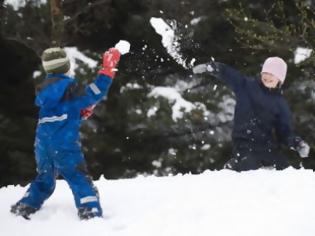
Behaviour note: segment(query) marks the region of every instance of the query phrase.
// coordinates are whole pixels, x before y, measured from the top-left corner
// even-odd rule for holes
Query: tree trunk
[[[62,46],[63,41],[64,29],[64,18],[61,5],[61,0],[50,0],[51,21],[52,23],[51,38],[51,42],[52,46]]]

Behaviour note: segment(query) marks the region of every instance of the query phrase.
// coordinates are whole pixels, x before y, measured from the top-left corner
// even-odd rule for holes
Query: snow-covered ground
[[[9,186],[0,189],[0,234],[4,236],[55,236],[72,235],[79,236],[84,235],[129,236],[202,236],[313,236],[315,232],[315,174],[309,170],[297,170],[290,169],[283,171],[262,170],[239,173],[226,170],[212,172],[208,171],[199,175],[179,175],[171,177],[138,177],[134,179],[112,180],[101,179],[95,182],[100,191],[104,214],[104,218],[87,221],[80,221],[77,217],[71,193],[64,181],[58,181],[56,191],[39,212],[34,215],[30,221],[14,216],[9,213],[10,206],[24,194],[25,188],[18,186]]]

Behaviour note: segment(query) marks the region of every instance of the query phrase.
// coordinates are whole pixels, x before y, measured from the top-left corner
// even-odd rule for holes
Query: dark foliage
[[[34,94],[34,86],[33,71],[41,70],[39,56],[44,49],[59,42],[60,46],[76,46],[87,55],[98,60],[102,52],[124,38],[132,44],[131,53],[123,57],[119,67],[120,71],[111,90],[107,101],[98,106],[93,117],[83,125],[82,132],[84,150],[93,177],[98,178],[101,174],[108,178],[130,177],[139,174],[150,174],[163,175],[181,173],[199,173],[207,169],[221,169],[231,152],[230,136],[232,124],[233,94],[223,85],[208,77],[193,76],[190,70],[183,68],[168,54],[161,42],[161,38],[150,25],[150,17],[160,17],[173,26],[180,45],[179,52],[189,63],[193,58],[198,63],[206,62],[211,57],[235,67],[244,73],[254,75],[258,74],[261,64],[266,57],[276,55],[284,57],[289,62],[289,72],[285,89],[285,95],[294,113],[295,131],[314,147],[315,139],[315,85],[314,78],[315,54],[300,64],[293,63],[294,51],[298,46],[311,48],[315,46],[315,30],[314,5],[313,1],[253,1],[249,0],[233,1],[186,0],[182,1],[158,0],[65,0],[60,7],[63,19],[58,16],[52,21],[50,4],[41,4],[36,0],[27,1],[25,6],[15,11],[11,5],[4,5],[2,0],[0,11],[1,26],[0,37],[1,76],[0,99],[0,185],[26,183],[35,175],[35,166],[33,154],[33,143],[37,112],[33,104]],[[177,87],[184,99],[195,104],[202,103],[176,121],[172,117],[172,103],[162,97],[148,96],[156,86]],[[302,163],[295,153],[285,150],[294,167],[315,168],[314,153]],[[77,78],[84,83],[92,80],[97,68],[91,69],[82,63],[78,62],[83,70],[76,70]],[[155,108],[155,114],[147,116],[151,108]]]

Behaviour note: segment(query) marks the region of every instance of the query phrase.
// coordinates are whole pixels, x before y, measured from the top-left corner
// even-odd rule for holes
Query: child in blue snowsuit
[[[81,86],[72,78],[66,75],[70,68],[70,64],[69,59],[64,50],[60,48],[49,48],[43,52],[42,59],[42,63],[47,75],[43,83],[39,86],[36,98],[35,103],[40,109],[35,141],[35,155],[38,175],[31,185],[22,199],[12,206],[11,212],[29,219],[29,216],[40,209],[45,200],[49,198],[54,191],[56,182],[56,176],[61,175],[69,185],[72,191],[80,219],[86,219],[102,216],[102,209],[100,205],[98,192],[87,173],[86,163],[82,153],[79,135],[79,130],[82,119],[90,115],[92,108],[106,96],[112,83],[115,73],[115,68],[120,58],[120,53],[115,49],[111,49],[103,55],[103,67],[99,72],[95,80],[90,84],[86,86]]]
[[[279,153],[279,145],[283,144],[287,146],[291,149],[296,150],[302,158],[307,157],[309,153],[309,145],[300,138],[294,134],[292,124],[291,113],[287,104],[282,95],[281,86],[285,80],[287,69],[286,63],[280,57],[270,57],[265,61],[262,69],[260,78],[252,78],[244,75],[232,68],[224,64],[212,61],[206,64],[197,65],[193,70],[195,74],[207,72],[228,85],[234,92],[236,99],[236,103],[232,136],[233,146],[233,157],[226,163],[225,168],[232,169],[238,171],[254,170],[264,166],[272,166],[278,169],[283,169],[289,166],[287,158]],[[275,132],[276,140],[274,137]]]

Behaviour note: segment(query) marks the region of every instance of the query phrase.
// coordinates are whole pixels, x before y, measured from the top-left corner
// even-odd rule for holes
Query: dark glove
[[[103,54],[103,67],[99,72],[99,74],[103,74],[112,78],[114,78],[117,70],[116,68],[121,56],[120,52],[115,48],[111,48]]]

